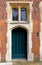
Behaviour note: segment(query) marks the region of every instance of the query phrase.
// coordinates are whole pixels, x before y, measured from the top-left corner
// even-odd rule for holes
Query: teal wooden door
[[[12,59],[24,59],[25,58],[26,60],[27,56],[27,31],[25,29],[19,28],[15,28],[17,29],[12,30]]]

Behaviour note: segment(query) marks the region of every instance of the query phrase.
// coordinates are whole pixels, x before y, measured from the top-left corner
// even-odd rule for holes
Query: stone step
[[[42,62],[34,62],[22,61],[14,61],[13,60],[12,65],[42,65]]]
[[[12,62],[0,62],[0,65],[12,65]]]
[[[19,60],[18,62],[16,59],[16,61],[4,62],[0,62],[0,65],[42,65],[42,62],[34,62],[22,61]]]

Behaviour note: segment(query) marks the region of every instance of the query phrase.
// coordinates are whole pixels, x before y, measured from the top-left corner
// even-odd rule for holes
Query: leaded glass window
[[[12,19],[13,21],[17,21],[18,19],[18,8],[13,8],[12,11]]]
[[[27,13],[26,8],[22,8],[21,11],[21,19],[22,21],[26,21],[27,19]]]

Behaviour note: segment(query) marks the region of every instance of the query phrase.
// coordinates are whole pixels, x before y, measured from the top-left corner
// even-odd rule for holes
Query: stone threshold
[[[38,62],[33,61],[35,62],[31,62],[23,60],[17,60],[13,61],[9,61],[5,62],[0,62],[0,65],[42,65],[42,62],[40,62],[42,61]]]
[[[12,65],[12,62],[0,62],[0,65]]]

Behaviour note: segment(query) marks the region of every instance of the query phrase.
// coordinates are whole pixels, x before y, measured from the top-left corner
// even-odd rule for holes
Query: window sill
[[[31,22],[26,21],[11,21],[8,23],[15,24],[27,24]]]
[[[14,24],[27,24],[31,22],[26,21],[12,21],[9,23]]]

